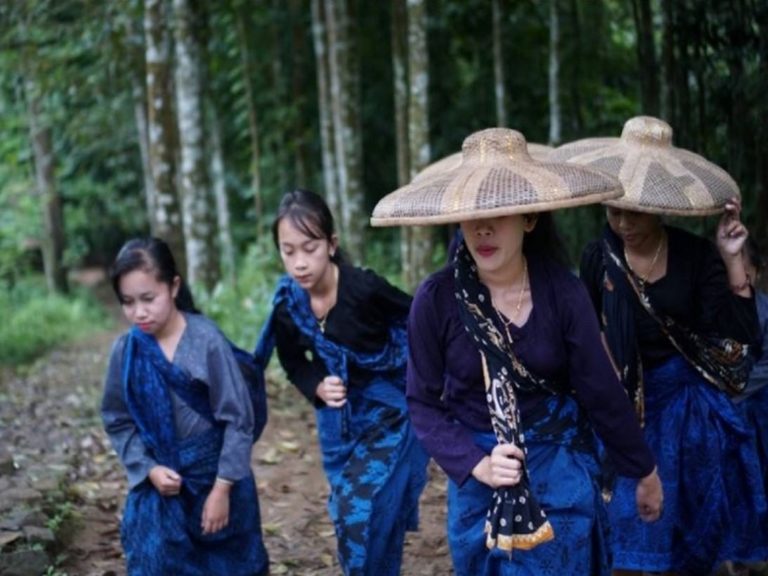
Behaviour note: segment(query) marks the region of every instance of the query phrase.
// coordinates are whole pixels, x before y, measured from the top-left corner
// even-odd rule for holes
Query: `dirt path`
[[[102,382],[109,350],[116,333],[107,331],[52,353],[42,359],[25,375],[5,375],[0,387],[6,401],[2,408],[6,415],[2,421],[11,424],[0,431],[0,439],[12,446],[17,461],[26,466],[37,460],[44,466],[67,467],[65,484],[69,500],[74,503],[73,522],[67,530],[68,541],[59,554],[59,572],[71,576],[123,576],[125,572],[119,540],[118,526],[125,489],[123,473],[102,429],[98,413]],[[326,510],[327,485],[320,464],[314,426],[314,414],[304,399],[290,385],[270,379],[269,423],[259,443],[254,447],[252,463],[256,474],[261,504],[265,542],[271,558],[271,574],[322,575],[340,574],[335,558],[335,541]],[[432,478],[421,500],[421,531],[408,536],[402,574],[413,575],[451,574],[444,523],[445,476],[435,468],[431,468]]]

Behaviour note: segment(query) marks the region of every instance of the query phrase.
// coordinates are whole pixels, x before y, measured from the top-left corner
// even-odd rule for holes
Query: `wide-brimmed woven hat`
[[[463,160],[463,152],[456,152],[440,159],[430,164],[424,168],[413,177],[412,183],[420,179],[449,171],[459,167]],[[546,161],[548,156],[555,148],[547,145],[535,143],[527,143],[527,151],[533,160],[542,161]]]
[[[475,219],[541,211],[599,202],[620,196],[622,191],[618,180],[597,170],[562,163],[540,162],[533,159],[528,151],[525,139],[521,133],[507,128],[492,128],[473,133],[463,142],[461,162],[455,165],[448,164],[444,170],[436,170],[433,165],[430,174],[421,174],[411,182],[381,199],[374,209],[371,221],[372,226],[422,225],[452,223]]]
[[[699,155],[672,145],[672,128],[664,121],[649,116],[637,116],[625,122],[621,138],[595,138],[581,140],[558,147],[548,156],[549,160],[566,162],[599,169],[618,178],[621,182],[625,193],[622,197],[604,203],[608,205],[629,210],[653,213],[688,216],[705,215],[721,212],[727,201],[740,195],[738,186],[726,171]]]

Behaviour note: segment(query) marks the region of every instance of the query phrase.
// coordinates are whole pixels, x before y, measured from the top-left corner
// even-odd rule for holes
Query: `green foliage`
[[[103,311],[95,302],[83,295],[64,296],[48,294],[42,278],[25,278],[12,288],[6,285],[0,293],[0,315],[3,319],[0,329],[0,364],[11,365],[27,363],[52,346],[77,338],[89,332],[107,325],[106,317]]]
[[[253,350],[263,324],[271,310],[272,297],[278,278],[284,272],[270,236],[262,235],[254,244],[250,245],[237,270],[237,278],[235,282],[221,282],[210,295],[195,287],[194,292],[198,308],[215,321],[225,334],[237,345],[247,350]]]

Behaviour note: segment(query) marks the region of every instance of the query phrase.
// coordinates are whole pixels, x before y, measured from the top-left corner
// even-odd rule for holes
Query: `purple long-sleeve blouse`
[[[546,260],[530,258],[528,263],[533,309],[524,326],[510,326],[514,352],[534,374],[570,388],[601,439],[619,474],[639,478],[649,474],[655,466],[654,458],[644,441],[641,429],[630,402],[618,379],[602,343],[598,325],[587,292],[579,280],[564,267]],[[407,384],[407,396],[411,418],[417,435],[428,452],[457,484],[462,485],[485,454],[473,441],[473,431],[492,431],[485,395],[479,351],[467,333],[459,315],[459,304],[454,295],[453,267],[448,266],[426,279],[415,295],[409,318],[409,354]],[[522,417],[546,397],[546,393],[517,393]]]

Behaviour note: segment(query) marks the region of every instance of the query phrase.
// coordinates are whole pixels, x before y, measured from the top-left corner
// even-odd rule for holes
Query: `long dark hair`
[[[275,246],[279,249],[279,239],[278,228],[281,221],[286,218],[303,234],[314,239],[332,241],[335,234],[335,227],[333,217],[327,204],[321,196],[314,192],[303,189],[296,189],[285,194],[280,202],[275,219],[272,226],[272,233]],[[330,258],[333,263],[339,264],[344,261],[341,250],[337,248]]]
[[[120,291],[120,279],[128,273],[138,270],[154,274],[158,281],[166,284],[171,287],[177,275],[181,280],[180,286],[174,301],[178,310],[193,313],[199,313],[195,306],[193,296],[186,283],[177,270],[175,260],[169,246],[161,239],[154,237],[133,238],[124,244],[118,253],[110,271],[110,278],[113,290],[118,300],[122,303],[122,295]]]
[[[523,244],[523,251],[528,256],[536,256],[548,258],[566,266],[569,265],[568,253],[561,237],[558,232],[552,213],[548,212],[543,212],[531,216],[537,218],[537,222],[534,228],[531,232],[525,234]]]

